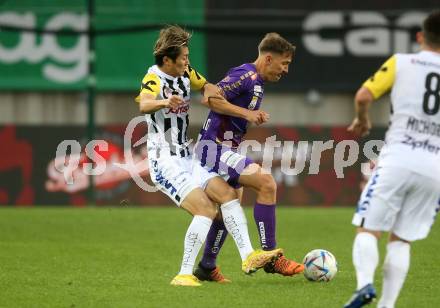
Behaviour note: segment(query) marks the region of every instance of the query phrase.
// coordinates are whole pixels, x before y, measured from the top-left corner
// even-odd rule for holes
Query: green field
[[[334,280],[329,283],[314,283],[306,281],[303,277],[283,277],[259,272],[249,277],[240,272],[240,261],[238,253],[229,236],[219,257],[219,263],[226,275],[234,281],[229,285],[206,283],[200,288],[182,288],[169,286],[169,282],[179,269],[185,231],[191,217],[180,210],[171,206],[164,208],[34,208],[30,209],[10,208],[0,209],[0,307],[258,307],[262,306],[285,307],[341,307],[351,294],[355,285],[355,276],[351,260],[353,229],[350,224],[352,209],[342,208],[338,209],[308,208],[295,209],[284,207],[278,207],[278,242],[289,257],[300,259],[312,248],[325,248],[333,252],[339,263],[339,272]],[[397,307],[438,307],[440,302],[439,268],[440,228],[437,224],[427,240],[415,243],[412,249],[412,265]],[[256,230],[250,209],[247,213],[253,242],[258,246]],[[376,286],[380,288],[380,270],[376,276]],[[382,240],[381,253],[385,246]]]

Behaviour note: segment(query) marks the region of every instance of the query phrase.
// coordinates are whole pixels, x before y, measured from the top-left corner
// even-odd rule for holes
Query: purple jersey
[[[229,70],[225,78],[217,84],[223,91],[226,99],[233,104],[251,110],[259,110],[263,95],[263,87],[264,83],[261,77],[257,74],[255,65],[252,63],[247,63],[237,67],[233,68]],[[220,143],[225,140],[225,132],[232,132],[232,144],[233,148],[238,147],[247,131],[248,123],[245,119],[226,115],[219,114],[211,110],[205,123],[200,133],[200,139],[205,140],[212,140]]]

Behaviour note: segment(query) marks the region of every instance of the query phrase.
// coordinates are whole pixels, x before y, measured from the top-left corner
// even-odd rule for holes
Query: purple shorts
[[[211,140],[199,140],[194,149],[194,156],[200,161],[202,166],[210,172],[214,172],[218,174],[232,187],[235,189],[242,187],[238,182],[240,176],[245,168],[252,164],[253,160],[237,152],[229,146],[223,144],[219,144]]]

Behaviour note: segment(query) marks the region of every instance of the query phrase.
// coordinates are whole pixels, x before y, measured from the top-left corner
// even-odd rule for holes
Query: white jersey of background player
[[[417,38],[422,47],[422,52],[411,54],[394,54],[359,90],[355,97],[356,117],[349,129],[359,135],[366,135],[371,127],[368,117],[368,108],[371,102],[390,90],[391,94],[392,112],[384,146],[378,159],[378,165],[362,193],[353,222],[359,229],[353,245],[353,260],[357,276],[357,290],[345,307],[360,307],[370,302],[377,296],[373,285],[374,273],[378,263],[378,255],[377,240],[383,230],[391,233],[383,268],[384,272],[383,290],[378,304],[379,308],[389,308],[394,306],[409,268],[410,252],[410,242],[425,238],[428,234],[440,207],[440,11],[431,14],[423,23],[423,32],[417,33]]]

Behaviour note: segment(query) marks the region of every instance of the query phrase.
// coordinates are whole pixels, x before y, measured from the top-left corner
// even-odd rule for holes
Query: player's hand
[[[266,122],[268,119],[269,115],[265,112],[261,110],[249,110],[246,117],[246,120],[251,123],[257,125],[259,125]]]
[[[368,117],[367,118],[359,119],[360,118],[355,118],[352,123],[348,128],[347,130],[350,132],[354,133],[355,135],[363,137],[368,135],[370,132],[371,127],[371,123]]]
[[[258,110],[260,111],[260,123],[258,125],[264,124],[264,123],[268,122],[268,121],[270,117],[270,115],[266,112],[262,110]]]
[[[166,106],[164,107],[174,110],[178,108],[184,102],[182,98],[181,97],[176,95],[171,95],[166,101]]]

